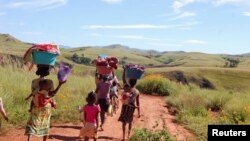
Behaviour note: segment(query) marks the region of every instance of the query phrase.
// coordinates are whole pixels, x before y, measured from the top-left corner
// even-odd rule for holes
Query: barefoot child
[[[96,101],[97,101],[97,97],[95,93],[94,92],[90,92],[87,97],[86,99],[87,103],[81,110],[84,114],[83,113],[84,121],[84,126],[80,131],[80,138],[84,138],[84,141],[88,141],[90,138],[94,138],[94,141],[98,140],[97,139],[97,130],[99,126],[99,120],[100,110],[101,112],[99,105],[95,105]]]
[[[129,124],[128,131],[128,139],[130,136],[130,134],[132,127],[133,118],[135,109],[138,109],[138,117],[140,117],[140,110],[139,95],[139,91],[136,89],[135,88],[136,81],[135,79],[131,79],[130,81],[129,79],[129,84],[125,84],[124,87],[124,91],[122,95],[122,99],[123,105],[122,103],[122,108],[120,116],[118,120],[122,122],[123,137],[123,141],[125,141],[126,127],[127,124]]]

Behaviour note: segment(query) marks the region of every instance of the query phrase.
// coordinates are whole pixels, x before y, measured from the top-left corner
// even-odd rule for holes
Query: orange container
[[[109,66],[96,66],[97,72],[100,74],[104,75],[111,74],[113,70],[113,68]]]

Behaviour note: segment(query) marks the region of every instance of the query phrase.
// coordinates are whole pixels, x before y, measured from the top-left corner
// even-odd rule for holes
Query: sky
[[[44,43],[53,42],[62,45],[74,47],[93,45],[96,46],[104,46],[114,44],[120,44],[141,49],[163,51],[180,51],[195,52],[216,53],[239,54],[250,52],[250,0],[0,0],[0,33],[8,33],[23,41],[35,43]]]

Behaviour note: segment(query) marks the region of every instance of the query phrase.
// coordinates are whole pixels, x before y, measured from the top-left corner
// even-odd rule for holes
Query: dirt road
[[[165,98],[161,97],[144,95],[141,95],[141,118],[137,118],[137,111],[135,114],[134,123],[133,128],[146,128],[154,130],[159,129],[165,129],[169,131],[173,136],[175,136],[178,141],[191,140],[195,139],[193,134],[182,126],[175,122],[175,117],[170,114],[169,113],[165,103]],[[51,128],[50,133],[50,141],[75,141],[79,140],[78,136],[80,128],[81,128],[81,124],[77,125],[69,124],[62,124],[60,125],[55,125]],[[122,134],[121,123],[117,120],[119,116],[120,110],[118,113],[112,117],[108,117],[106,124],[103,131],[99,133],[99,141],[121,141]],[[9,132],[4,136],[0,136],[0,141],[26,141],[27,138],[24,134],[24,129],[16,129]],[[32,141],[41,141],[42,138],[33,137]]]

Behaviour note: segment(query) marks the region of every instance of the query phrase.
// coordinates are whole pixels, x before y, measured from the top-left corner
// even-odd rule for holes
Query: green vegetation
[[[240,62],[239,58],[225,57],[222,58],[226,61],[224,67],[234,68],[238,66]]]
[[[141,81],[140,82],[137,87],[140,91],[141,92],[145,94],[149,94],[165,96],[175,93],[175,89],[174,86],[168,79],[164,78],[160,75],[148,75]]]
[[[199,140],[207,140],[207,124],[250,124],[250,94],[249,96],[250,88],[247,86],[250,82],[250,72],[245,70],[235,69],[226,69],[204,68],[160,68],[158,69],[149,69],[148,71],[149,75],[143,78],[140,82],[138,86],[142,92],[151,88],[153,92],[148,94],[154,94],[153,91],[157,91],[154,84],[158,83],[158,81],[163,82],[168,82],[164,85],[171,88],[173,92],[167,97],[167,102],[169,106],[176,109],[174,114],[176,114],[178,121],[194,132],[197,136]],[[185,84],[176,83],[177,80],[170,81],[166,80],[170,78],[169,73],[174,71],[181,71],[187,83]],[[198,79],[200,78],[204,78],[210,81],[217,89],[208,89],[200,87],[200,84],[194,83],[193,79]]]
[[[166,130],[152,131],[151,131],[147,129],[136,129],[134,133],[129,140],[130,141],[174,141],[176,140],[172,137],[171,136]]]
[[[74,53],[70,59],[74,62],[80,64],[90,65],[91,61],[91,59],[86,57],[85,58],[83,53],[82,56],[79,56],[79,55],[75,53],[75,55]]]

